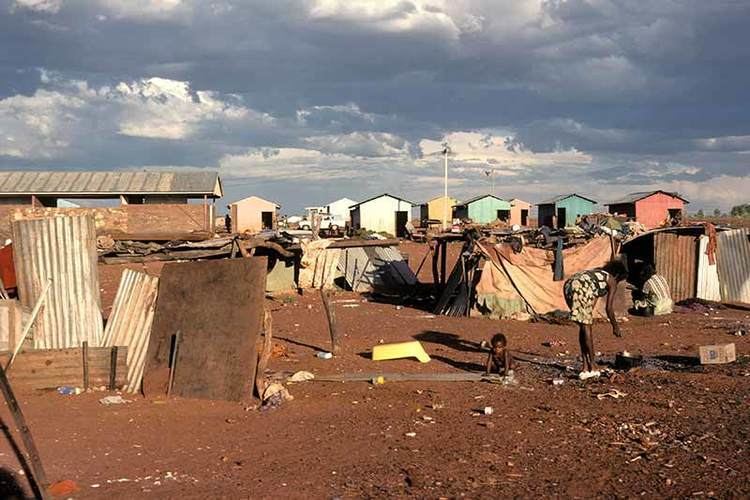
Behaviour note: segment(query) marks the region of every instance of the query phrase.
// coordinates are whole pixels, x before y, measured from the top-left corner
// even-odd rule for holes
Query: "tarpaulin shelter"
[[[527,319],[532,316],[550,313],[557,310],[568,310],[563,294],[563,280],[554,281],[554,251],[530,247],[525,247],[517,254],[508,243],[492,244],[480,241],[477,246],[487,258],[483,266],[481,276],[476,286],[476,297],[477,305],[480,310],[494,317],[504,318]],[[562,250],[566,278],[580,271],[604,266],[612,257],[609,237],[598,236],[583,244]],[[604,304],[601,300],[597,308],[600,316],[604,317]]]

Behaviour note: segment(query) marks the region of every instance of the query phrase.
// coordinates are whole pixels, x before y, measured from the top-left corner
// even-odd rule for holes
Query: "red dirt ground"
[[[606,324],[594,325],[596,348],[606,357],[623,350],[650,355],[695,356],[699,345],[735,342],[739,360],[729,365],[670,370],[651,367],[583,383],[557,368],[518,362],[517,385],[459,382],[389,382],[377,386],[364,382],[335,383],[307,382],[287,386],[295,399],[276,409],[260,412],[244,404],[190,400],[163,401],[125,396],[134,402],[106,408],[97,402],[105,393],[65,396],[17,391],[51,481],[71,479],[81,487],[75,498],[131,498],[149,495],[158,498],[292,498],[415,497],[423,498],[572,497],[745,497],[750,496],[748,442],[750,423],[750,339],[733,335],[742,324],[750,325],[750,312],[722,308],[708,313],[675,314],[659,318],[632,318],[623,325],[625,338],[614,338]],[[577,336],[575,327],[477,318],[439,318],[416,308],[366,301],[352,293],[336,294],[337,313],[344,338],[344,354],[328,361],[316,358],[313,353],[328,346],[325,316],[317,293],[268,300],[273,313],[275,342],[286,349],[287,356],[272,359],[269,370],[277,373],[307,370],[317,374],[388,372],[441,373],[480,369],[486,358],[477,345],[499,330],[505,333],[513,350],[576,366]],[[423,365],[414,360],[371,362],[368,353],[376,343],[409,340],[420,338],[433,361]],[[20,467],[6,440],[0,447],[0,464],[23,484]],[[116,268],[103,270],[103,288],[116,287]],[[628,394],[620,399],[595,397],[612,389]],[[495,408],[491,416],[473,416],[474,410],[488,406]],[[566,383],[554,387],[547,381],[561,374]],[[13,427],[6,409],[1,415],[6,425]],[[541,345],[551,340],[563,343],[552,348]]]

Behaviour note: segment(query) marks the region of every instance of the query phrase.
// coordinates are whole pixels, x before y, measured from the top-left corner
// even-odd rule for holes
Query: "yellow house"
[[[237,233],[249,232],[252,233],[259,232],[265,229],[276,229],[277,219],[277,212],[280,207],[278,204],[255,196],[252,196],[230,204],[230,213],[232,224],[232,232]]]
[[[445,217],[450,225],[452,218],[452,207],[458,203],[457,199],[450,197],[440,196],[427,201],[427,214],[429,219],[431,219],[443,221],[444,217]]]
[[[510,200],[511,207],[509,223],[512,225],[519,225],[523,227],[528,226],[530,217],[531,203],[515,198]]]

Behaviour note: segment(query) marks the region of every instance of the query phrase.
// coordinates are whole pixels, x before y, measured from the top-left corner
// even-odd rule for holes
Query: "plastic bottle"
[[[81,388],[69,386],[62,386],[57,388],[57,392],[62,395],[77,395],[82,393],[83,391]]]

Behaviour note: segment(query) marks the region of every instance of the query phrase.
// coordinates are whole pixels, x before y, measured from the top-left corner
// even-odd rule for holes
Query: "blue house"
[[[594,208],[597,204],[596,200],[574,193],[557,196],[548,200],[543,201],[538,204],[538,223],[539,227],[544,226],[560,228],[567,226],[573,226],[578,216],[586,215],[594,213]]]

